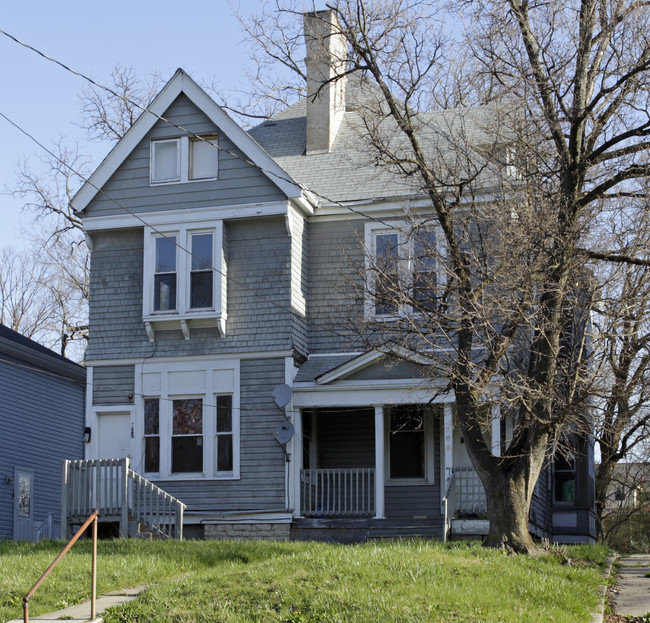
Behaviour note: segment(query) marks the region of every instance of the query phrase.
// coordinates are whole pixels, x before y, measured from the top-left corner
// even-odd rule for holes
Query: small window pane
[[[575,474],[571,473],[555,473],[555,500],[558,502],[575,502],[575,493],[576,495],[575,486],[576,485],[575,478]]]
[[[398,233],[393,233],[377,234],[375,240],[376,267],[375,290],[375,314],[380,315],[393,315],[397,313],[398,309],[399,278],[398,269]]]
[[[31,517],[31,507],[32,481],[31,476],[21,476],[19,478],[19,490],[18,513],[20,517]]]
[[[192,261],[191,270],[195,271],[210,270],[212,269],[212,253],[213,247],[212,242],[213,238],[212,234],[198,234],[192,236]]]
[[[176,271],[176,236],[156,237],[156,258],[155,273],[170,273]]]
[[[153,399],[145,399],[145,424],[144,428],[145,435],[159,435],[159,401],[158,397]]]
[[[151,143],[154,151],[153,162],[154,162],[153,181],[173,181],[179,179],[179,153],[178,155],[179,142],[175,140],[173,141],[163,141]]]
[[[178,473],[181,472],[199,472],[203,471],[203,438],[200,436],[181,436],[179,437],[172,437],[172,472]]]
[[[153,437],[145,437],[145,472],[158,472],[160,463],[160,439],[157,435]]]
[[[217,139],[206,140],[196,139],[191,142],[191,152],[190,179],[204,179],[217,177],[218,169],[218,154]]]
[[[413,280],[413,297],[415,302],[423,309],[430,309],[435,303],[436,295],[437,277],[435,251],[435,236],[434,232],[426,231],[418,232],[414,239]]]
[[[176,310],[176,273],[170,274],[155,275],[154,284],[154,311]]]
[[[213,275],[212,271],[206,271],[202,272],[191,272],[191,295],[190,306],[192,309],[201,308],[208,308],[213,306]]]
[[[222,395],[217,397],[217,433],[232,432],[232,396],[228,395]]]
[[[217,471],[233,471],[232,435],[230,435],[220,435],[217,439]]]
[[[202,399],[187,399],[185,400],[173,400],[173,435],[189,435],[202,433]]]

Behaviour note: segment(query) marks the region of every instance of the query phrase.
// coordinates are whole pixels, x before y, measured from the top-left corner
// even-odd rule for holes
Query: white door
[[[24,469],[16,467],[14,469],[14,540],[34,541],[33,520],[33,508],[34,474],[33,470]]]
[[[98,413],[98,456],[95,458],[119,458],[130,457],[131,453],[131,417],[129,412],[105,413]]]

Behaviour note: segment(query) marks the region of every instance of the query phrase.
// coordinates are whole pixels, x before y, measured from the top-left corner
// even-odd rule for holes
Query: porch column
[[[500,403],[493,403],[491,406],[491,422],[492,452],[493,456],[500,456],[501,444],[501,436]]]
[[[444,487],[441,487],[441,498],[445,497],[447,488],[451,479],[453,471],[453,418],[452,403],[444,403],[444,474],[445,478],[444,483]]]
[[[384,410],[382,405],[376,405],[375,408],[375,519],[384,518],[385,514],[384,507],[384,466],[385,462],[384,457]]]
[[[303,466],[303,446],[302,411],[299,409],[293,409],[293,418],[294,434],[292,448],[293,480],[293,513],[296,518],[302,516],[301,505],[301,473]]]

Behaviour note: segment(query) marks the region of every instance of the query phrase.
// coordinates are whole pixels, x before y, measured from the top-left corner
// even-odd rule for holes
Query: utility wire
[[[309,189],[305,188],[303,184],[298,183],[294,180],[262,167],[242,155],[233,152],[186,128],[159,114],[154,112],[149,108],[117,92],[113,89],[95,80],[83,73],[73,69],[64,63],[50,56],[1,29],[0,34],[4,35],[16,43],[37,54],[43,58],[59,66],[65,70],[87,81],[96,87],[106,91],[115,97],[137,108],[143,112],[146,112],[193,138],[205,142],[213,147],[258,169],[267,174],[287,183],[299,185],[302,189],[327,202],[347,210],[362,217],[384,225],[391,228],[391,225],[378,218],[355,209],[350,206]]]

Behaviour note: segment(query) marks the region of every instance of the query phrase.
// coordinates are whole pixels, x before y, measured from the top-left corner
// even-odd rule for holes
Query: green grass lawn
[[[246,542],[154,542],[128,540],[99,542],[98,593],[144,584],[150,587],[138,600],[106,613],[105,623],[144,622],[266,622],[289,623],[312,622],[370,622],[374,623],[421,622],[587,622],[598,601],[601,566],[608,552],[604,547],[569,547],[574,564],[566,565],[558,556],[546,555],[533,558],[484,549],[475,543],[443,544],[431,541],[386,541],[350,546],[310,543]],[[62,542],[31,544],[0,542],[0,622],[22,615],[22,597],[60,550]],[[90,583],[90,544],[82,541],[70,552],[29,604],[31,616],[46,612],[88,599]]]

